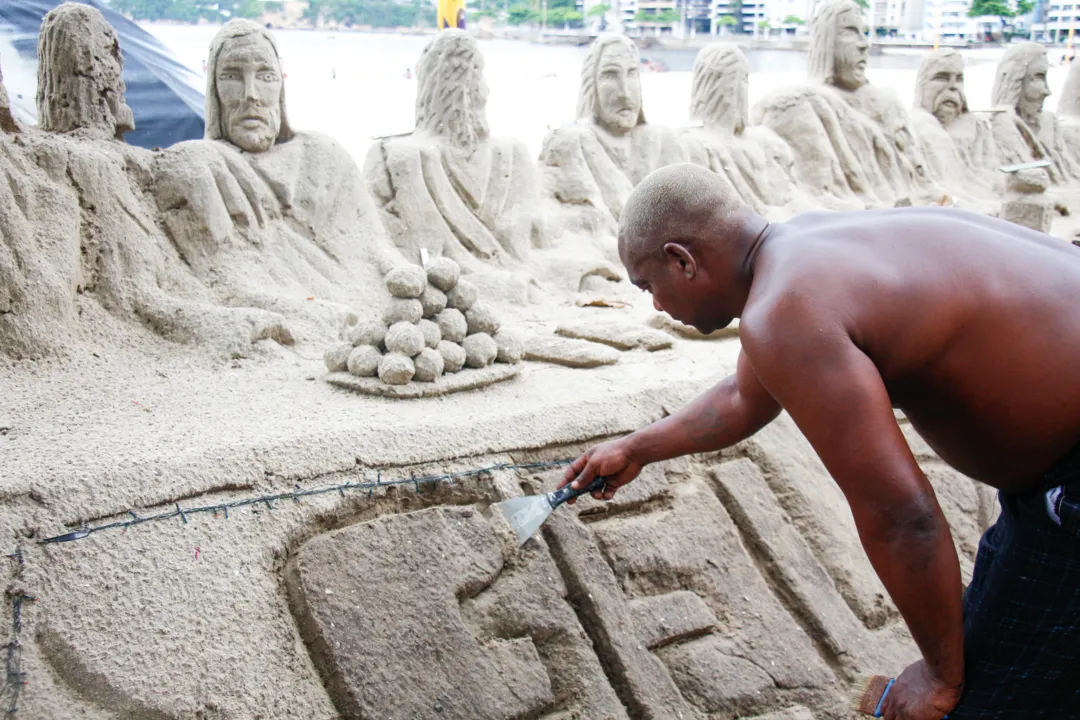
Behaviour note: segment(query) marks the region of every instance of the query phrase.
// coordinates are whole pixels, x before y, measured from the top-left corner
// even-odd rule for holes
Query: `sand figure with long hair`
[[[195,273],[243,303],[301,317],[313,323],[311,334],[333,335],[347,307],[377,306],[384,301],[383,274],[403,261],[386,235],[357,165],[339,143],[321,134],[295,131],[289,123],[280,60],[274,36],[258,23],[237,19],[224,24],[211,43],[207,71],[205,139],[177,144],[160,155],[153,166],[155,198],[169,236]]]
[[[124,101],[123,63],[116,32],[98,11],[90,6],[76,3],[66,3],[46,14],[39,35],[37,104],[38,124],[44,130],[59,132],[83,131],[121,140],[124,133],[135,129],[133,114]]]
[[[694,62],[690,108],[690,120],[701,125],[688,129],[686,146],[693,162],[703,165],[726,177],[746,203],[761,213],[771,206],[775,212],[792,204],[797,196],[799,206],[813,206],[809,199],[796,186],[794,175],[794,155],[787,143],[769,128],[749,125],[749,64],[744,54],[736,45],[728,43],[713,43],[700,50]]]
[[[449,256],[465,268],[526,259],[532,246],[544,243],[539,211],[538,172],[523,143],[513,138],[491,138],[486,116],[488,88],[483,76],[484,61],[476,40],[462,30],[448,29],[439,33],[424,50],[417,66],[417,93],[414,131],[406,135],[378,139],[369,150],[363,173],[381,210],[382,219],[401,252],[412,262],[421,262],[422,249],[431,257]]]
[[[992,92],[993,108],[1003,111],[995,114],[992,120],[993,133],[1001,161],[1009,164],[1048,159],[1053,164],[1047,169],[1053,182],[1060,183],[1080,176],[1080,167],[1076,167],[1064,147],[1055,115],[1044,110],[1044,101],[1051,93],[1047,80],[1049,66],[1046,49],[1038,43],[1024,42],[1010,47],[998,64]]]
[[[868,57],[867,25],[861,8],[852,0],[829,0],[820,4],[811,22],[811,44],[808,75],[810,86],[784,89],[768,94],[753,110],[754,122],[771,128],[786,140],[796,154],[796,176],[813,195],[841,201],[857,207],[863,203],[890,204],[897,200],[913,199],[933,193],[921,153],[910,132],[908,114],[893,91],[871,85],[865,76]]]
[[[97,9],[83,4],[65,3],[46,14],[39,35],[38,127],[23,128],[18,143],[0,143],[0,352],[22,358],[52,354],[88,336],[96,339],[127,324],[146,338],[147,331],[173,342],[207,345],[227,355],[249,353],[253,343],[269,337],[288,344],[292,339],[276,314],[232,303],[226,308],[189,269],[158,225],[153,201],[146,193],[153,153],[122,142],[122,133],[135,127],[131,112],[124,100],[123,65],[116,33]]]
[[[964,59],[954,48],[943,48],[924,55],[916,77],[914,104],[911,113],[912,126],[927,163],[928,171],[936,181],[958,194],[969,194],[975,189],[996,194],[1001,188],[1001,174],[997,169],[1000,164],[989,118],[976,116],[969,109],[964,84]]]
[[[673,129],[646,123],[642,101],[639,52],[633,41],[622,35],[604,34],[593,42],[583,63],[575,123],[552,132],[545,138],[540,160],[543,168],[545,195],[561,204],[567,228],[592,234],[614,234],[623,203],[633,187],[652,171],[662,166],[687,160],[688,155],[680,137]]]

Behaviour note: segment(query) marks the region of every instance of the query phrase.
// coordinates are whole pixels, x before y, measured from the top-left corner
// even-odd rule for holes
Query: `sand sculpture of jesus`
[[[321,134],[295,131],[288,121],[283,76],[275,39],[266,29],[254,22],[236,19],[225,24],[211,42],[207,71],[205,140],[180,143],[166,150],[155,163],[155,197],[168,234],[197,275],[247,304],[288,312],[290,304],[310,298],[360,306],[383,303],[383,274],[403,260],[394,249],[382,227],[357,165],[339,143]]]
[[[689,157],[681,138],[673,129],[646,123],[642,102],[639,53],[633,41],[622,35],[602,35],[592,44],[583,64],[575,124],[552,131],[545,139],[541,153],[545,195],[560,203],[566,229],[592,234],[615,234],[622,206],[634,186],[655,169],[672,163],[688,161]]]
[[[466,268],[480,268],[484,263],[526,259],[532,246],[544,244],[539,210],[539,173],[524,144],[516,139],[490,137],[486,114],[488,88],[483,76],[484,62],[476,40],[461,30],[451,29],[440,32],[424,50],[417,66],[416,125],[411,134],[380,139],[369,150],[364,171],[369,187],[380,207],[382,219],[399,249],[413,262],[421,262],[421,248],[431,257],[448,256]]]
[[[908,126],[908,115],[893,91],[870,85],[865,73],[868,56],[867,24],[860,8],[853,0],[828,0],[819,6],[811,22],[809,69],[810,86],[777,91],[765,97],[753,110],[754,122],[769,127],[786,140],[796,154],[796,176],[809,192],[819,196],[851,202],[856,207],[864,203],[882,205],[933,193],[920,152]]]
[[[725,176],[747,204],[764,213],[771,206],[773,216],[795,206],[810,210],[814,203],[796,186],[794,175],[794,154],[785,141],[769,128],[750,125],[748,96],[749,78],[749,64],[744,54],[736,45],[728,43],[713,43],[702,49],[695,58],[691,93],[690,118],[702,126],[688,129],[686,146],[692,161]]]
[[[1047,159],[1053,164],[1047,169],[1053,182],[1060,183],[1080,176],[1080,168],[1075,165],[1065,148],[1056,117],[1043,109],[1045,99],[1051,94],[1047,81],[1048,63],[1046,49],[1038,43],[1026,42],[1012,46],[999,61],[992,93],[992,105],[1003,112],[995,113],[992,122],[993,134],[1001,161],[1010,164]]]

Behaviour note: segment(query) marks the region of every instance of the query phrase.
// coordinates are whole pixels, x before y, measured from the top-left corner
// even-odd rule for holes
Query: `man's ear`
[[[665,244],[664,249],[666,255],[678,263],[680,267],[680,272],[684,273],[687,279],[692,279],[696,277],[698,271],[696,261],[688,247],[679,243],[672,242]]]

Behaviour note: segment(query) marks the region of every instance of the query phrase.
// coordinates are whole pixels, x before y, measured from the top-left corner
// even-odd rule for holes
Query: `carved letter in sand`
[[[656,168],[690,159],[678,135],[670,128],[646,124],[643,110],[639,71],[640,61],[638,51],[632,40],[620,35],[602,35],[591,46],[583,65],[576,124],[553,131],[545,140],[541,155],[544,174],[545,194],[562,204],[568,229],[591,233],[604,232],[614,235],[624,202],[635,185]]]
[[[410,135],[379,139],[370,149],[365,165],[366,178],[383,211],[382,216],[395,241],[411,262],[420,262],[421,247],[432,256],[448,256],[467,268],[478,268],[477,260],[499,259],[505,255],[524,260],[532,244],[543,244],[539,212],[538,172],[521,141],[490,137],[486,117],[487,85],[483,77],[483,59],[476,41],[463,30],[443,30],[424,50],[417,67],[416,128]]]
[[[320,334],[335,336],[347,303],[357,307],[376,307],[386,298],[381,275],[403,261],[389,242],[355,163],[337,142],[320,134],[295,132],[288,122],[279,56],[273,36],[263,27],[247,20],[233,20],[223,26],[212,41],[207,69],[206,140],[181,143],[165,151],[155,163],[155,195],[167,231],[183,257],[199,277],[211,279],[221,292],[248,304],[289,313],[294,310],[317,319]],[[324,299],[336,304],[331,307],[319,303]]]
[[[1046,159],[1054,163],[1048,169],[1053,182],[1062,182],[1072,177],[1080,177],[1080,173],[1072,167],[1071,159],[1063,152],[1056,119],[1053,114],[1043,110],[1044,100],[1051,94],[1047,82],[1048,61],[1045,48],[1038,43],[1026,42],[1012,46],[1005,54],[999,64],[992,93],[992,104],[1005,112],[996,113],[992,121],[993,132],[1002,163],[1011,164]]]
[[[796,177],[811,193],[857,205],[856,200],[886,205],[915,194],[929,194],[933,191],[925,175],[924,162],[908,127],[908,116],[894,92],[869,85],[865,73],[868,54],[867,27],[860,7],[852,0],[828,0],[820,5],[811,23],[810,86],[773,92],[754,108],[754,121],[768,126],[786,140],[796,154]]]
[[[125,87],[122,75],[123,66],[117,35],[98,10],[87,5],[76,3],[65,3],[46,15],[40,30],[38,49],[38,81],[37,96],[38,124],[42,129],[60,132],[85,130],[111,138],[122,139],[123,134],[135,128],[132,112],[123,99]]]

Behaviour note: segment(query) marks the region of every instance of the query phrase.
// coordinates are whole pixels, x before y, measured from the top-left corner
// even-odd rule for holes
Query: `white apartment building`
[[[684,26],[680,24],[638,23],[634,19],[640,11],[655,15],[669,11],[668,16],[675,14],[685,18],[685,30],[690,33],[715,35],[738,31],[751,34],[765,22],[772,33],[782,32],[795,33],[805,31],[819,0],[730,0],[606,0],[614,8],[609,15],[609,25],[617,18],[627,32],[649,34],[667,32],[682,34]],[[967,16],[972,0],[870,0],[873,5],[872,25],[877,37],[891,37],[928,42],[956,43],[979,39],[987,27],[997,27],[1001,22],[995,17],[971,18]],[[1080,0],[1042,0],[1046,5],[1046,35],[1064,38],[1070,25],[1074,22],[1080,45]],[[724,19],[726,15],[735,18],[741,9],[741,27],[737,28]],[[602,0],[582,0],[586,6]],[[784,22],[795,17],[804,22]]]
[[[1042,36],[1057,42],[1067,42],[1072,30],[1075,45],[1080,45],[1080,0],[1047,0],[1044,6],[1043,24],[1035,26]]]

